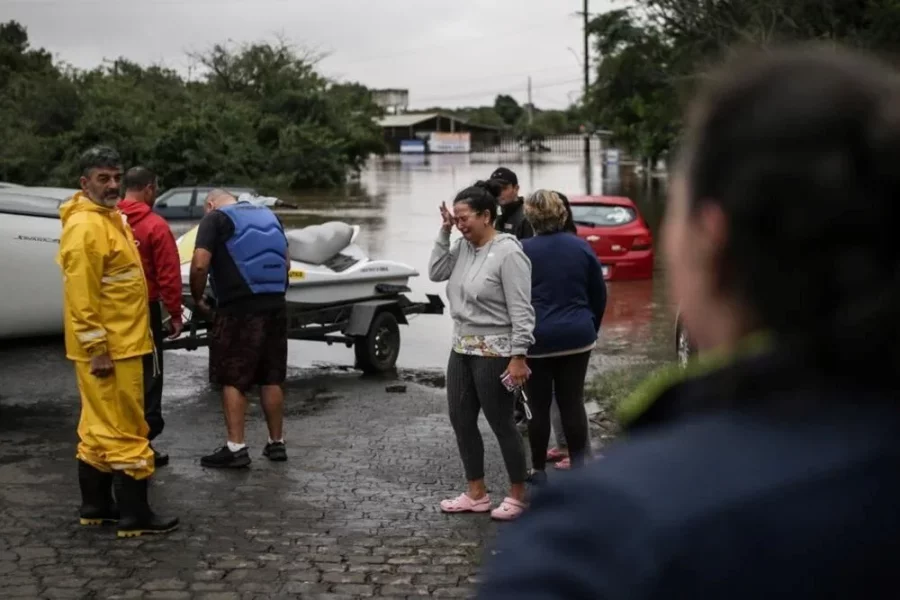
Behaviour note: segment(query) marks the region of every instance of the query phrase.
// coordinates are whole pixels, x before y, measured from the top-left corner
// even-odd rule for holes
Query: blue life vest
[[[287,242],[282,227],[274,213],[266,207],[242,201],[218,209],[233,221],[235,229],[234,235],[227,241],[226,246],[238,270],[253,294],[263,294],[284,293],[288,287]]]

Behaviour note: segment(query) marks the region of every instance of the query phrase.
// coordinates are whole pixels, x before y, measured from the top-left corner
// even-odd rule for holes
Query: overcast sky
[[[409,88],[411,109],[437,105],[456,106],[491,104],[498,93],[511,94],[521,102],[526,101],[527,77],[532,76],[533,100],[538,107],[563,108],[580,93],[582,42],[581,0],[92,0],[0,0],[0,20],[16,19],[27,28],[32,45],[50,50],[56,57],[77,67],[90,68],[121,55],[142,64],[160,63],[186,74],[191,64],[185,53],[205,49],[218,42],[244,42],[274,40],[280,34],[292,43],[328,54],[319,65],[324,74],[336,79],[358,81],[372,88]],[[592,14],[622,4],[614,0],[590,0]]]

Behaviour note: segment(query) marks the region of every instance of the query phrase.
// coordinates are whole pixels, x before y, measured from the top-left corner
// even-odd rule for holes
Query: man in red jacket
[[[147,168],[137,166],[128,170],[124,176],[125,198],[119,202],[118,208],[126,216],[138,246],[149,293],[151,326],[155,348],[152,354],[145,355],[144,368],[145,418],[149,428],[148,438],[151,442],[162,432],[164,425],[161,408],[163,380],[163,355],[162,346],[164,334],[160,301],[164,304],[170,317],[169,335],[174,338],[182,332],[182,286],[180,262],[174,236],[165,220],[151,210],[157,191],[157,176]],[[163,466],[168,463],[168,455],[159,452],[153,447],[156,466]]]

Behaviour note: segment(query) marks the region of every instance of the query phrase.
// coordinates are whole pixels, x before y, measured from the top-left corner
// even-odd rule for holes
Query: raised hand
[[[442,226],[445,231],[450,232],[452,228],[455,221],[455,217],[446,206],[446,202],[442,202],[439,208],[441,213],[442,221]]]

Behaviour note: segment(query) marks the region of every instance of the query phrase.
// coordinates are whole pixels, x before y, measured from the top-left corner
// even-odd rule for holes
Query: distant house
[[[424,146],[423,150],[431,152],[458,152],[479,151],[497,146],[501,141],[502,128],[473,123],[452,115],[437,112],[407,113],[386,115],[376,120],[383,129],[385,141],[389,152],[400,152],[402,147],[406,149]]]

